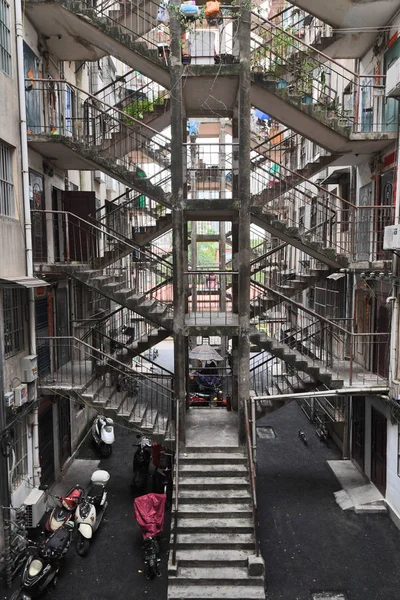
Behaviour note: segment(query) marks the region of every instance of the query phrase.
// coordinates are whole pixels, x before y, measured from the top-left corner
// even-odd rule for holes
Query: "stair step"
[[[247,488],[249,485],[249,480],[243,476],[235,477],[181,477],[179,479],[179,486],[182,490],[188,487],[191,489],[212,489],[216,488],[221,490],[224,489],[230,489]]]
[[[208,477],[228,475],[230,477],[237,477],[247,475],[247,466],[244,464],[204,464],[200,465],[196,464],[184,464],[179,466],[179,472],[180,476],[193,476]]]
[[[140,426],[142,422],[144,416],[147,409],[147,404],[137,401],[134,407],[134,410],[130,413],[129,420],[132,423],[136,424]]]
[[[206,567],[208,566],[213,567],[225,566],[240,567],[247,567],[248,561],[248,557],[253,554],[252,550],[240,549],[242,550],[228,549],[223,550],[213,549],[198,549],[194,550],[190,549],[177,549],[176,556],[179,567],[197,567],[201,566]]]
[[[230,585],[234,586],[241,585],[259,585],[263,586],[263,576],[253,577],[249,577],[247,567],[242,567],[224,566],[220,567],[216,566],[212,567],[183,567],[179,566],[178,575],[169,579],[172,586],[179,585]]]
[[[178,533],[211,533],[247,533],[252,534],[254,530],[253,522],[251,518],[241,517],[236,519],[228,518],[221,519],[217,518],[183,518],[179,517],[177,525]]]
[[[246,464],[247,460],[243,453],[227,452],[211,452],[207,453],[195,452],[188,452],[179,454],[179,462],[182,464],[191,464],[195,463],[204,464],[236,464]]]
[[[252,534],[242,533],[244,534],[234,533],[189,533],[187,534],[178,532],[177,539],[177,548],[191,548],[230,549],[254,549],[254,539]]]
[[[202,455],[218,454],[219,455],[227,453],[230,457],[231,453],[240,455],[241,456],[245,456],[245,452],[240,447],[236,446],[210,446],[208,450],[203,446],[186,446],[186,454],[204,454]]]
[[[227,504],[223,503],[215,504],[187,504],[179,503],[179,515],[184,518],[208,518],[229,519],[234,517],[251,516],[252,514],[252,508],[251,504]]]
[[[237,584],[234,586],[204,586],[202,585],[196,586],[191,583],[190,587],[175,585],[169,582],[168,589],[168,600],[175,600],[256,600],[265,599],[265,591],[263,586],[246,586]]]
[[[216,489],[212,490],[208,489],[207,490],[201,489],[182,489],[180,486],[179,491],[179,501],[187,504],[190,503],[200,504],[217,502],[237,504],[238,503],[248,503],[251,498],[250,491],[247,489],[235,489],[230,491],[228,496],[225,490],[220,490]]]

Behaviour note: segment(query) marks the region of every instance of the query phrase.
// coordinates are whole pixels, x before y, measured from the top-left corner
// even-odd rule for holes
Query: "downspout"
[[[395,299],[392,303],[392,316],[391,325],[390,348],[390,363],[389,376],[392,381],[397,380],[397,341],[399,332],[398,331],[399,309],[398,286],[396,279],[399,267],[399,256],[395,251],[393,254],[392,272],[395,277],[391,294]],[[397,155],[396,177],[395,206],[394,224],[397,225],[400,221],[400,138],[400,103],[398,103],[398,132],[396,153]]]
[[[28,147],[25,96],[25,78],[24,73],[23,34],[22,7],[21,0],[15,0],[15,21],[16,33],[17,67],[20,125],[21,150],[22,184],[24,215],[25,245],[26,259],[26,270],[27,276],[33,278],[32,226],[30,204]],[[38,409],[35,403],[32,413],[31,423],[32,429],[33,482],[34,487],[40,484],[40,477],[39,447],[38,430]],[[29,289],[29,334],[30,354],[36,355],[35,305],[35,294],[34,289]],[[37,383],[34,381],[34,389],[33,400],[37,400]]]

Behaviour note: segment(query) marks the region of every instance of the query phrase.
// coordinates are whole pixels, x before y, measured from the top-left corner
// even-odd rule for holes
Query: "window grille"
[[[4,327],[4,349],[5,359],[21,352],[24,348],[24,298],[25,290],[13,289],[3,289],[3,305]]]
[[[0,0],[0,69],[8,75],[11,75],[11,52],[10,54],[11,46],[10,23],[10,6],[6,0]]]
[[[12,161],[13,153],[10,147],[0,142],[0,214],[6,216],[13,217],[15,216],[14,205],[14,195],[13,176]],[[1,4],[2,0],[0,0],[0,8]],[[1,35],[1,28],[0,30],[0,37]]]
[[[27,424],[26,419],[27,418],[17,421],[11,430],[11,435],[12,441],[9,462],[9,469],[12,469],[12,475],[11,477],[13,489],[16,489],[26,477],[28,473],[28,460],[27,437]]]

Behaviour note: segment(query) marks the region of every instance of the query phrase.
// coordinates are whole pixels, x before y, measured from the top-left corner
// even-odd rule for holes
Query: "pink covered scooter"
[[[151,493],[136,498],[134,502],[134,516],[140,526],[144,542],[143,544],[146,579],[152,579],[156,576],[160,577],[159,563],[161,559],[159,557],[159,545],[156,538],[163,532],[166,494],[159,494]]]

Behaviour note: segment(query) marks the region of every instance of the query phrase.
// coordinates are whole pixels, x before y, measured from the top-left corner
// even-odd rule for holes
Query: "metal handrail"
[[[25,79],[29,84],[36,83],[43,83],[48,84],[61,83],[67,85],[71,88],[80,92],[86,96],[87,98],[92,100],[96,103],[100,103],[108,109],[120,114],[125,120],[128,115],[119,109],[101,100],[92,94],[64,79],[52,79],[36,78],[34,79]],[[134,118],[129,115],[129,120],[137,124],[140,128],[144,128],[150,131],[155,135],[162,137],[169,145],[171,141],[161,133],[141,121]],[[124,123],[124,126],[136,133],[136,130],[128,124]]]
[[[323,62],[328,61],[336,65],[336,66],[350,74],[353,77],[357,79],[364,77],[364,78],[379,77],[379,78],[387,76],[383,74],[365,75],[361,75],[344,66],[339,63],[334,59],[326,54],[307,43],[300,38],[292,34],[286,30],[282,27],[268,19],[266,19],[252,10],[251,14],[269,27],[277,29],[292,39],[294,42],[299,43],[303,46],[307,47],[314,55],[316,54],[324,58]]]
[[[139,245],[134,242],[127,241],[127,239],[123,237],[110,232],[110,228],[108,226],[102,225],[104,229],[68,211],[48,210],[39,210],[35,209],[30,212],[44,214],[42,213],[68,215],[75,219],[86,224],[92,229],[97,229],[100,233],[105,234],[118,243],[123,243],[134,251],[137,251],[144,256],[149,256],[149,258],[169,269],[171,269],[171,263],[165,262],[156,255],[151,252],[152,251],[145,250]]]
[[[176,565],[177,534],[178,512],[179,503],[178,499],[179,493],[179,415],[179,399],[175,398],[176,405],[175,426],[175,454],[174,477],[175,496],[174,503],[174,523],[172,545],[172,565]]]
[[[290,298],[268,286],[262,284],[252,279],[250,284],[260,288],[265,292],[267,292],[280,298],[282,302],[287,302],[292,305],[301,310],[311,315],[316,319],[325,323],[335,329],[350,336],[352,332],[342,327],[336,323],[320,315],[311,309],[310,309]]]
[[[152,378],[143,373],[138,374],[136,371],[124,363],[106,353],[99,349],[94,347],[78,338],[74,336],[43,336],[36,338],[39,340],[51,340],[49,341],[66,340],[84,346],[97,354],[102,355],[102,357],[112,360],[112,363],[118,365],[116,369],[124,372],[128,372],[132,377],[144,379],[152,383]],[[160,383],[156,384],[161,387],[165,391],[173,395],[174,395],[174,390]]]
[[[258,526],[258,510],[256,493],[255,474],[255,466],[253,458],[253,451],[251,437],[248,409],[248,402],[251,400],[245,400],[244,405],[245,428],[246,432],[246,445],[249,467],[250,482],[252,506],[252,512],[254,532],[255,552],[258,558],[260,554],[258,532],[257,528]],[[253,445],[255,442],[253,439]]]

